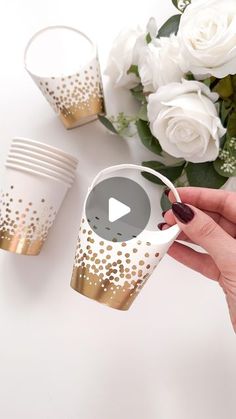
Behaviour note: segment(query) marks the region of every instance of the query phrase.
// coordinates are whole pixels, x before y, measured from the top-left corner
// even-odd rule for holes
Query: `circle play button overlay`
[[[148,223],[151,211],[150,201],[146,192],[138,183],[130,179],[123,177],[111,177],[100,182],[91,190],[87,199],[85,211],[87,220],[92,230],[98,235],[105,240],[121,242],[130,240],[138,236],[144,230]]]

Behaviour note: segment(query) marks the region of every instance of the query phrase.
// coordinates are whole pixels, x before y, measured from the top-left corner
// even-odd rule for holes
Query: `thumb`
[[[172,210],[176,220],[181,229],[191,240],[205,249],[214,260],[220,270],[224,269],[225,265],[229,263],[231,259],[235,261],[235,256],[234,251],[235,243],[234,239],[230,236],[210,217],[202,211],[192,206],[181,203],[174,203],[172,206]]]

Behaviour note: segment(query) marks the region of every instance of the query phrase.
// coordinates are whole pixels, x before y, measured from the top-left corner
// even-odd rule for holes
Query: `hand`
[[[197,244],[207,251],[207,254],[198,252],[192,249],[188,245],[176,242],[171,246],[168,252],[170,256],[192,269],[211,279],[218,281],[225,293],[230,313],[231,320],[236,333],[236,227],[236,193],[221,190],[187,187],[189,188],[178,188],[181,199],[184,204],[176,203],[172,192],[167,191],[166,194],[172,203],[172,209],[162,214],[166,222],[159,225],[159,229],[165,229],[177,222],[182,231],[177,240]]]

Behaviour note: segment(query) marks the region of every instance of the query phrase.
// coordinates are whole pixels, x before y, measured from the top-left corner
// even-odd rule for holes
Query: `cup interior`
[[[17,166],[34,170],[38,172],[38,173],[47,174],[51,176],[67,183],[70,185],[72,185],[73,181],[73,179],[69,178],[69,177],[62,174],[60,174],[54,170],[50,169],[43,168],[42,166],[32,163],[27,162],[23,162],[22,160],[14,158],[7,158],[6,163],[9,164],[17,165]]]
[[[96,54],[96,48],[90,39],[84,34],[77,29],[65,26],[51,26],[43,29],[38,32],[32,37],[27,46],[25,52],[25,68],[32,74],[39,77],[61,77],[75,74],[78,71],[86,65]]]
[[[78,161],[76,158],[69,154],[57,148],[41,142],[24,138],[20,137],[19,138],[15,138],[12,140],[12,144],[21,144],[25,145],[34,146],[41,150],[46,150],[47,152],[54,153],[58,158],[62,157],[66,159],[77,167]]]
[[[11,151],[8,155],[8,159],[17,159],[22,161],[22,163],[26,162],[36,164],[44,168],[54,170],[60,174],[62,174],[69,177],[69,178],[73,179],[75,178],[75,174],[71,170],[67,170],[60,167],[54,164],[49,163],[39,158],[35,158],[19,153]]]

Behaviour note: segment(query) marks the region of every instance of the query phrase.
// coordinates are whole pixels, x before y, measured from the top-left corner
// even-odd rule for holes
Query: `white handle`
[[[24,66],[27,71],[31,74],[33,74],[29,69],[27,63],[27,55],[30,47],[36,38],[44,32],[48,30],[59,29],[67,29],[75,32],[81,35],[82,36],[91,44],[93,52],[92,56],[95,57],[97,56],[97,47],[95,43],[84,33],[76,28],[65,25],[51,25],[53,26],[48,26],[36,32],[30,39],[27,44],[25,48],[24,55]]]
[[[99,179],[102,175],[110,173],[114,171],[126,169],[130,169],[137,170],[150,173],[158,178],[167,186],[168,186],[173,193],[175,197],[177,202],[181,202],[180,196],[179,195],[176,189],[170,180],[163,175],[153,169],[144,166],[132,164],[121,164],[119,165],[111,166],[104,169],[97,174],[93,180],[91,185],[88,190],[88,194],[91,191]]]

